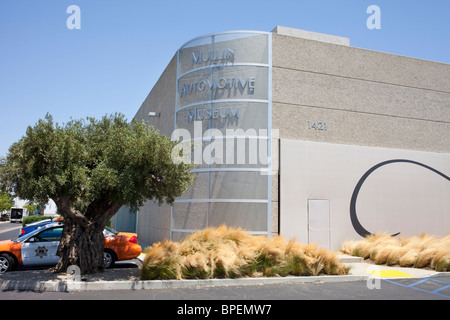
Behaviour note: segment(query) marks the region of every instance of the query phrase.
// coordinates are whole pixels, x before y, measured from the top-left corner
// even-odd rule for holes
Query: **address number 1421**
[[[322,131],[327,131],[327,122],[319,121],[314,121],[308,120],[308,129],[312,129]]]

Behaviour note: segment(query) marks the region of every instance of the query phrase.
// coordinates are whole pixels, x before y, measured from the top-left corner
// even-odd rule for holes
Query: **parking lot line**
[[[420,281],[407,285],[390,280],[384,279],[383,280],[393,284],[409,288],[420,291],[425,292],[450,299],[450,295],[447,295],[439,293],[441,291],[450,287],[450,283],[441,281],[431,278],[425,278]],[[447,284],[444,286],[436,289],[432,291],[421,288],[419,288],[416,286],[429,281],[437,283]]]
[[[20,229],[20,226],[15,226],[17,227],[7,228],[9,229],[0,230],[0,234],[3,233],[12,231]]]

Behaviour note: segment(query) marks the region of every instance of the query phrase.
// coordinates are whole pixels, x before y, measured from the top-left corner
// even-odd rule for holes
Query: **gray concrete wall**
[[[450,129],[450,65],[340,45],[273,33],[273,92],[272,121],[273,129],[278,129],[281,147],[280,154],[280,203],[280,233],[288,238],[295,237],[302,242],[309,242],[308,199],[330,200],[330,247],[337,250],[342,241],[360,237],[351,226],[349,213],[350,201],[354,188],[363,174],[377,163],[398,157],[423,162],[449,175]],[[405,173],[402,165],[396,164],[378,171],[371,179],[370,192],[365,191],[365,198],[361,197],[358,203],[358,213],[373,232],[401,232],[405,235],[415,235],[425,232],[442,235],[449,233],[448,207],[448,181],[417,166],[404,166],[409,172]],[[320,123],[325,130],[318,130],[311,125]]]
[[[281,138],[333,143],[439,152],[450,152],[450,72],[450,65],[345,46],[273,34],[273,129],[279,129]],[[327,122],[327,132],[309,129],[307,120]]]
[[[140,107],[135,116],[134,120],[144,120],[150,125],[157,129],[162,134],[170,137],[174,129],[175,99],[177,58],[176,53],[167,67]],[[137,231],[140,244],[144,248],[156,242],[166,239],[170,239],[170,217],[171,211],[169,205],[164,204],[160,206],[152,201],[147,201],[143,207],[138,210],[138,223]],[[149,112],[155,112],[160,113],[160,117],[148,117]]]
[[[171,61],[150,92],[135,115],[134,119],[139,120],[145,120],[150,125],[159,130],[161,134],[171,137],[174,127],[175,100],[177,69],[177,54],[171,60]],[[160,117],[148,117],[149,112],[156,112],[160,113]]]

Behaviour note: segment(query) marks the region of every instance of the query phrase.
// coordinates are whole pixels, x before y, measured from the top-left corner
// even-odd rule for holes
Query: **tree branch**
[[[66,219],[70,219],[77,223],[86,228],[89,227],[89,220],[80,212],[72,208],[68,199],[64,197],[56,197],[52,200],[54,201],[58,208],[59,213]]]

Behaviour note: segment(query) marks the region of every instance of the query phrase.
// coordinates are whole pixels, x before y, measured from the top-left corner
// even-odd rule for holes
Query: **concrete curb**
[[[312,283],[331,283],[357,281],[366,281],[370,278],[375,278],[370,275],[344,275],[340,276],[314,276],[292,277],[251,278],[225,279],[187,280],[147,280],[125,281],[103,281],[89,282],[63,281],[59,282],[51,281],[28,281],[8,280],[0,282],[0,291],[22,291],[45,292],[62,292],[85,291],[116,290],[138,290],[157,289],[180,288],[199,288],[221,286],[248,286],[277,284]],[[450,276],[450,272],[435,272],[425,276],[422,278],[433,277]]]
[[[255,285],[276,284],[299,283],[314,283],[337,282],[360,281],[368,279],[370,276],[347,275],[342,276],[315,276],[293,277],[255,278],[223,279],[189,280],[152,280],[120,281],[105,281],[89,282],[63,281],[59,282],[51,281],[25,281],[9,280],[0,282],[0,290],[5,291],[24,291],[47,292],[95,291],[104,290],[136,290],[155,289],[178,288],[197,288],[217,286],[236,286]]]
[[[415,269],[409,268],[397,268],[371,265],[364,263],[362,258],[353,257],[345,255],[338,255],[340,262],[351,267],[349,275],[341,275],[303,276],[247,278],[226,279],[184,280],[145,280],[123,281],[94,281],[90,282],[82,281],[41,281],[19,280],[8,280],[0,281],[0,291],[23,291],[46,292],[100,291],[101,290],[139,290],[156,289],[179,288],[199,288],[219,286],[236,286],[280,284],[307,283],[322,283],[360,281],[366,281],[370,278],[380,278],[366,272],[370,268],[377,268],[381,270],[389,270],[393,269],[403,271],[408,273],[414,278],[422,278],[446,276],[450,276],[450,272],[438,272],[430,270]],[[142,263],[142,257],[138,257],[138,263]]]

